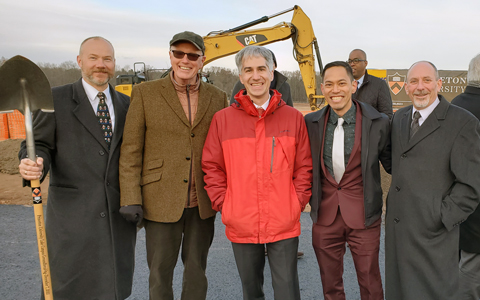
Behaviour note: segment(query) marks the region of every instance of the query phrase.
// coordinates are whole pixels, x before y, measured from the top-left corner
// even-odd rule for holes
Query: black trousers
[[[214,232],[214,223],[215,217],[202,220],[199,215],[198,207],[193,208],[186,208],[180,220],[174,223],[162,223],[145,220],[147,258],[147,262],[150,270],[149,283],[149,290],[150,300],[174,300],[172,284],[174,270],[177,261],[180,248],[182,248],[181,257],[184,267],[183,280],[181,300],[193,300],[206,299],[208,284],[205,273],[206,269],[208,251],[213,240]]]
[[[300,293],[297,266],[298,237],[265,244],[267,249],[267,255],[272,276],[272,282],[275,300],[300,300]],[[236,263],[242,283],[243,295],[243,300],[265,300],[263,289],[265,258],[265,248],[264,244],[248,244],[232,243],[232,246]]]

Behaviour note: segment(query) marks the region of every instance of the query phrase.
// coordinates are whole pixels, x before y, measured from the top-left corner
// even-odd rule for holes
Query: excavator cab
[[[145,75],[146,73],[146,67],[144,62],[134,62],[134,75],[118,75],[116,78],[116,83],[115,90],[124,94],[131,96],[132,89],[134,84],[139,84],[148,80]],[[143,65],[143,69],[139,68],[137,70],[137,65]]]

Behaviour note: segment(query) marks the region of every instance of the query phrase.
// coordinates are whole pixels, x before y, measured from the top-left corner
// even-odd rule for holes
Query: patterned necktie
[[[411,139],[413,136],[418,130],[420,126],[419,123],[419,119],[421,116],[419,112],[418,111],[414,111],[416,112],[414,113],[411,125],[410,136]]]
[[[344,119],[342,118],[338,118],[338,122],[337,126],[334,131],[333,143],[332,152],[332,161],[334,177],[337,183],[339,183],[345,171],[345,165],[344,142],[344,131],[343,127]]]
[[[113,133],[112,130],[112,124],[107,104],[106,103],[106,97],[104,93],[100,92],[96,95],[99,99],[99,103],[97,109],[97,117],[101,126],[102,131],[109,150]]]
[[[262,107],[258,107],[257,109],[259,116],[260,119],[261,117],[265,111]]]

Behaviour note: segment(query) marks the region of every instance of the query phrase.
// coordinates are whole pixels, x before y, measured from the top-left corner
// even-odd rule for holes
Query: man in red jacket
[[[308,135],[302,114],[294,108],[286,105],[277,91],[269,89],[273,76],[273,60],[269,49],[257,46],[247,46],[236,55],[236,62],[239,72],[239,76],[246,89],[241,91],[235,96],[236,102],[229,107],[216,113],[213,118],[203,151],[202,166],[205,173],[205,188],[211,200],[213,209],[222,212],[222,220],[226,227],[226,235],[232,243],[233,250],[243,289],[244,299],[264,299],[263,286],[263,273],[265,262],[264,244],[267,248],[275,299],[300,299],[297,264],[298,237],[300,233],[300,213],[308,202],[311,195],[312,165]]]

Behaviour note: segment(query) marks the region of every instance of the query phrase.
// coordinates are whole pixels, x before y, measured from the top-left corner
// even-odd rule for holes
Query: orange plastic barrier
[[[13,139],[25,139],[25,127],[24,116],[18,111],[16,110],[12,113],[8,113],[0,114],[0,140]]]

